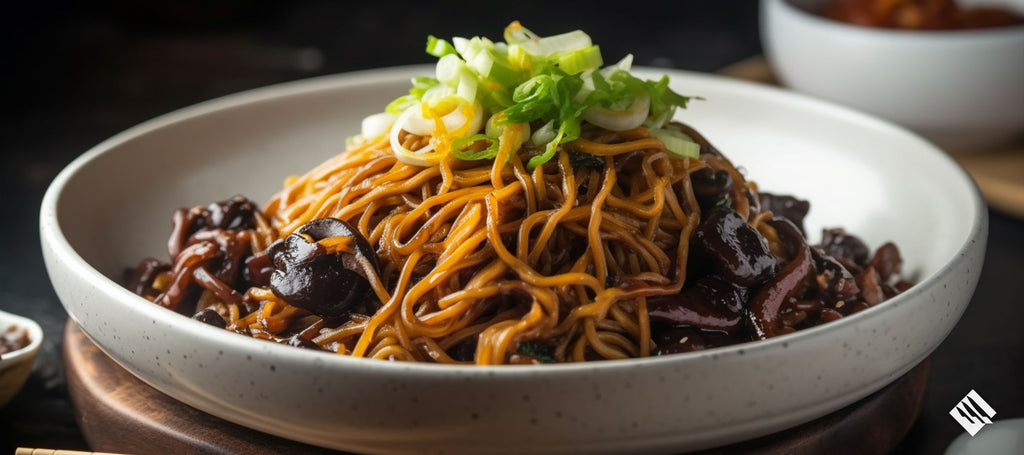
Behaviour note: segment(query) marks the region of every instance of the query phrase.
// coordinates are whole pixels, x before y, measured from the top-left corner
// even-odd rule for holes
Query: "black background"
[[[208,99],[270,84],[345,71],[434,61],[422,51],[426,36],[487,36],[498,40],[505,25],[516,19],[542,36],[582,28],[600,45],[607,63],[633,52],[636,64],[710,72],[762,52],[758,36],[758,5],[754,0],[682,1],[660,5],[648,2],[587,3],[519,1],[445,5],[437,2],[217,1],[121,1],[8,3],[0,15],[0,64],[2,103],[0,126],[0,308],[39,320],[46,336],[42,352],[23,392],[0,413],[0,453],[11,453],[18,446],[88,450],[74,421],[60,357],[61,331],[67,317],[50,285],[41,258],[37,223],[39,203],[49,182],[72,159],[109,136],[152,117]],[[923,414],[896,453],[938,454],[963,431],[947,413],[970,389],[975,389],[997,410],[996,420],[1024,417],[1024,296],[1024,221],[992,211],[989,249],[978,290],[960,324],[934,355],[933,373]]]

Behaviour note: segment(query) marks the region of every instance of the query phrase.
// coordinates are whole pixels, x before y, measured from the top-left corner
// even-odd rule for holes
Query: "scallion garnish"
[[[525,128],[517,127],[517,137],[544,148],[541,153],[530,158],[527,166],[532,169],[549,161],[562,145],[578,138],[584,121],[606,129],[618,131],[645,126],[673,153],[680,156],[696,156],[700,147],[676,131],[663,128],[679,107],[685,108],[690,98],[670,90],[667,75],[656,81],[640,79],[630,73],[633,57],[627,56],[615,64],[604,68],[600,50],[586,33],[578,30],[548,37],[540,37],[515,21],[505,29],[504,42],[495,42],[483,37],[442,39],[429,35],[426,46],[427,53],[438,58],[434,77],[414,77],[409,93],[394,100],[384,109],[390,116],[378,117],[364,133],[382,131],[379,124],[386,119],[394,119],[392,125],[381,134],[391,134],[393,147],[400,131],[430,137],[430,144],[416,151],[397,149],[395,155],[408,164],[433,165],[449,154],[461,160],[493,159],[498,153],[501,134],[490,131],[480,134],[482,124],[493,125],[492,116],[501,116],[500,124],[522,124]],[[529,123],[542,126],[530,134]],[[432,124],[438,125],[435,130],[423,131]],[[442,110],[436,106],[452,106]]]

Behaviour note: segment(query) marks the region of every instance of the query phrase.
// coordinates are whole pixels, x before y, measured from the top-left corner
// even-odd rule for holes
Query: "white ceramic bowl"
[[[980,30],[936,31],[909,31],[863,27],[830,20],[817,15],[830,0],[761,0],[762,44],[774,71],[782,83],[798,91],[851,106],[904,125],[951,151],[960,152],[994,148],[1024,137],[1024,25]],[[985,4],[1004,5],[1024,15],[1024,0],[983,0]],[[963,4],[980,3],[960,0]]]
[[[298,441],[357,452],[404,453],[635,453],[691,450],[743,440],[787,428],[839,409],[885,386],[926,357],[952,329],[970,299],[982,264],[988,214],[971,179],[940,150],[903,129],[850,110],[781,90],[707,75],[670,71],[674,90],[705,97],[679,116],[694,125],[767,189],[801,195],[812,200],[811,231],[826,225],[844,225],[875,246],[894,239],[920,283],[900,297],[838,322],[766,341],[662,358],[555,365],[483,367],[396,363],[349,358],[259,341],[222,331],[154,305],[121,288],[116,277],[146,255],[164,255],[172,210],[240,194],[263,201],[279,188],[285,175],[300,173],[342,150],[346,136],[358,131],[360,120],[406,90],[410,76],[430,73],[430,67],[406,67],[333,76],[260,89],[197,105],[144,123],[98,145],[68,166],[53,182],[41,207],[41,237],[50,278],[69,314],[109,356],[141,379],[180,401],[233,422]],[[649,69],[640,75],[661,76]]]
[[[27,330],[27,335],[29,339],[29,344],[17,350],[0,355],[0,408],[8,403],[21,389],[30,374],[42,343],[43,333],[38,323],[30,319],[0,310],[0,333],[6,333],[11,326],[19,330]]]

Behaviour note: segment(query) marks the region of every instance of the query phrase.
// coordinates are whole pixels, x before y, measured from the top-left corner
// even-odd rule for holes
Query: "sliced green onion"
[[[511,94],[508,89],[491,89],[485,84],[478,85],[478,95],[477,100],[490,112],[501,112],[514,104]]]
[[[522,73],[519,69],[514,68],[504,59],[500,57],[496,51],[490,50],[483,50],[474,55],[471,60],[467,60],[467,65],[482,76],[503,86],[508,87],[514,87],[522,81]]]
[[[457,54],[449,54],[440,58],[437,63],[435,69],[435,74],[438,81],[450,87],[457,87],[460,81],[462,74],[468,70],[465,63]]]
[[[473,135],[457,139],[452,142],[452,155],[459,159],[466,161],[470,161],[486,159],[492,159],[497,155],[499,148],[499,141],[494,137],[482,134],[475,134]],[[464,148],[479,141],[489,141],[490,143],[486,148],[477,151],[463,150]]]
[[[539,40],[539,36],[523,26],[517,21],[513,21],[510,25],[505,28],[503,37],[508,44],[516,44],[528,41]]]
[[[450,54],[456,53],[456,49],[449,43],[446,40],[437,38],[431,35],[429,35],[427,40],[426,51],[429,55],[436,57],[441,57]]]
[[[513,67],[523,70],[528,70],[533,67],[533,63],[529,54],[518,44],[509,44],[507,50],[507,59]]]
[[[598,45],[593,45],[583,48],[571,51],[557,57],[557,63],[559,67],[568,74],[577,74],[587,70],[599,68],[603,63],[600,51]]]
[[[468,44],[469,40],[463,37],[453,37],[452,42],[453,46],[460,55],[462,55]]]
[[[400,97],[394,100],[385,107],[385,112],[393,114],[398,114],[415,105],[420,102],[420,97],[415,95],[409,94]]]
[[[684,158],[698,158],[700,151],[700,145],[695,142],[686,134],[678,130],[667,128],[663,129],[650,130],[650,134],[661,141],[671,153]]]
[[[607,108],[597,105],[589,107],[583,114],[583,118],[592,124],[613,131],[623,131],[639,127],[649,115],[650,100],[646,93],[633,99],[628,107],[621,109],[617,109]]]
[[[412,78],[412,87],[408,93],[421,97],[425,91],[440,84],[436,78],[423,76],[421,76]]]
[[[385,112],[393,114],[398,114],[404,111],[413,105],[417,104],[428,90],[439,85],[439,81],[432,77],[415,77],[411,79],[412,87],[407,95],[404,95],[394,100],[385,107]]]
[[[503,112],[510,122],[517,123],[525,123],[539,119],[554,109],[555,101],[553,94],[556,90],[557,83],[551,75],[543,74],[534,77],[516,87],[512,95],[512,100],[514,104]]]
[[[634,58],[631,54],[604,68],[600,48],[592,43],[590,36],[579,30],[547,37],[539,36],[515,21],[504,30],[504,42],[494,42],[484,37],[454,37],[449,41],[432,36],[427,39],[426,53],[438,58],[434,77],[414,78],[409,93],[392,101],[380,115],[368,117],[363,133],[353,139],[366,138],[377,133],[390,116],[392,124],[389,136],[396,154],[403,162],[424,166],[436,164],[448,150],[434,151],[431,144],[415,151],[402,149],[397,142],[397,131],[405,131],[423,136],[435,134],[440,119],[448,133],[458,130],[458,135],[477,133],[487,118],[486,134],[458,139],[445,134],[456,146],[451,155],[464,159],[483,159],[496,155],[499,140],[507,124],[522,124],[525,138],[544,150],[527,162],[530,168],[542,165],[555,156],[561,146],[579,137],[583,120],[610,130],[628,129],[642,124],[665,143],[669,152],[681,156],[697,156],[700,147],[680,132],[665,126],[672,118],[676,108],[685,106],[690,99],[669,89],[667,76],[655,81],[640,79],[630,73]],[[444,110],[444,106],[432,103],[455,103],[463,106],[435,119],[435,111],[426,116],[419,104]],[[532,121],[544,126],[531,133],[528,126]],[[472,115],[465,108],[465,102],[473,103]]]
[[[527,164],[527,168],[531,170],[548,162],[555,154],[563,138],[566,134],[567,125],[564,122],[559,128],[552,140],[548,142],[545,148],[545,152],[540,155],[535,156],[530,159]]]
[[[523,47],[527,53],[537,56],[550,56],[557,53],[564,53],[573,51],[593,45],[590,36],[580,30],[576,30],[565,33],[542,38],[535,40],[524,41],[518,44]]]
[[[685,108],[691,98],[677,94],[668,87],[669,80],[667,75],[665,75],[657,81],[646,81],[647,89],[651,99],[651,112],[656,118],[668,110],[674,110],[675,106]]]
[[[453,37],[454,46],[459,54],[465,61],[469,62],[478,54],[486,50],[490,50],[494,49],[494,43],[487,38],[479,37],[474,37],[467,40],[464,39],[457,41]]]
[[[485,134],[492,137],[501,137],[505,130],[507,125],[511,124],[502,113],[498,113],[491,116],[485,124]],[[531,136],[531,132],[529,123],[522,123],[522,138],[528,138]]]
[[[477,99],[478,80],[475,77],[467,72],[460,75],[459,82],[456,91],[457,94],[466,100],[471,102]]]

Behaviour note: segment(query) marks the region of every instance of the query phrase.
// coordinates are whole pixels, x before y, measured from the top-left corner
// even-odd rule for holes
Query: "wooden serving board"
[[[118,365],[91,342],[73,321],[68,320],[64,332],[63,354],[69,391],[78,424],[91,450],[135,455],[240,454],[254,455],[293,454],[318,454],[337,453],[272,436],[217,418],[179,402],[149,386]]]
[[[950,154],[976,181],[985,199],[991,207],[1019,218],[1024,218],[1024,136],[1019,143],[1008,145],[997,149],[985,151],[954,153]],[[757,56],[729,66],[721,70],[720,74],[741,79],[775,85],[779,84],[764,56]]]
[[[275,437],[222,420],[178,402],[145,384],[115,363],[88,339],[75,323],[69,320],[64,332],[64,356],[68,385],[78,423],[92,450],[140,455],[157,454],[314,454],[339,453]],[[906,435],[922,408],[930,370],[930,360],[925,360],[905,375],[880,391],[850,406],[804,425],[754,440],[701,453],[724,455],[749,454],[849,454],[888,453]]]

